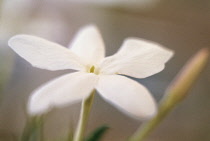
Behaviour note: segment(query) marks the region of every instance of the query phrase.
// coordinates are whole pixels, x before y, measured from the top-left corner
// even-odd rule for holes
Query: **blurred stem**
[[[88,119],[92,105],[95,93],[95,90],[93,90],[93,91],[88,98],[87,98],[82,102],[82,106],[79,120],[76,131],[74,137],[73,141],[82,141],[84,137],[85,130],[88,120]]]
[[[160,105],[159,108],[158,114],[152,119],[148,122],[143,124],[129,140],[130,141],[142,141],[148,136],[151,131],[153,131],[154,127],[155,129],[156,127],[164,118],[173,108],[176,105],[170,104],[169,99],[167,100],[163,100]]]
[[[24,129],[23,133],[21,137],[21,141],[43,141],[43,116],[35,116],[37,117],[33,117],[29,118]]]
[[[141,126],[136,132],[129,140],[130,141],[141,141],[147,137],[153,130],[168,114],[173,108],[187,96],[188,92],[193,85],[196,81],[209,60],[209,51],[206,47],[197,52],[196,55],[191,58],[182,69],[175,79],[171,84],[166,91],[165,97],[161,101],[159,106],[159,110],[156,116],[152,119],[146,123]]]

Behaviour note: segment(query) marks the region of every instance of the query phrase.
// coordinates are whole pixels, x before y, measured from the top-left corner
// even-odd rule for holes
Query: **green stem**
[[[94,90],[89,97],[85,99],[82,103],[82,106],[80,115],[79,122],[77,126],[77,127],[73,141],[82,141],[84,136],[85,129],[88,121],[88,119],[92,105],[95,93],[95,90]]]
[[[141,126],[129,140],[130,141],[143,141],[151,132],[155,128],[159,125],[159,124],[171,110],[175,105],[170,104],[170,100],[168,101],[163,100],[162,104],[160,105],[158,114],[151,120]]]
[[[20,141],[43,141],[43,116],[37,116],[35,117],[30,117],[27,122],[22,135]]]

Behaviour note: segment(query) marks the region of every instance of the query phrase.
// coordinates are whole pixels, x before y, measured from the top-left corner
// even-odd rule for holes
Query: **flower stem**
[[[175,105],[170,104],[170,99],[169,101],[165,101],[160,105],[158,114],[151,120],[146,123],[143,124],[136,132],[129,140],[130,141],[142,141],[150,134],[153,129],[157,127],[164,118],[171,110]]]
[[[82,106],[79,120],[76,131],[74,137],[73,141],[82,141],[84,136],[85,128],[87,124],[89,115],[92,105],[95,93],[95,89],[90,95],[90,96],[85,99],[82,103]]]

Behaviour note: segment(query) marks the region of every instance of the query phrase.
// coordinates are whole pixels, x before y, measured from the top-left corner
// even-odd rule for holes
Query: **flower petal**
[[[79,58],[74,54],[66,48],[61,46],[57,44],[38,37],[27,35],[16,35],[10,39],[8,43],[11,48],[18,54],[34,66],[39,68],[51,70],[62,70],[67,69],[84,70],[84,66]]]
[[[102,60],[104,58],[105,54],[104,43],[100,33],[98,29],[94,25],[90,25],[83,28],[78,32],[75,38],[70,46],[71,51],[72,51],[84,60],[87,64],[96,64]]]
[[[104,59],[101,65],[101,73],[108,74],[122,74],[132,76],[132,77],[143,78],[150,76],[159,72],[163,70],[165,66],[165,63],[173,56],[173,52],[170,50],[165,48],[158,44],[140,39],[131,38],[126,40],[125,41],[121,48],[115,55],[108,57]]]
[[[156,113],[156,105],[154,100],[147,89],[143,86],[132,80],[123,76],[117,75],[102,75],[99,79],[98,86],[97,84],[96,88],[103,97],[109,102],[113,104],[118,108],[126,113],[130,114],[135,117],[145,119],[153,117]]]
[[[81,100],[89,95],[94,88],[95,85],[98,79],[98,76],[90,73],[76,72],[77,73],[73,73],[62,76],[52,81],[51,81],[34,92],[30,97],[28,105],[28,109],[29,113],[33,115],[36,114],[41,114],[46,111],[50,110],[51,108],[55,106],[60,107],[64,106],[67,104],[73,103],[78,101]]]

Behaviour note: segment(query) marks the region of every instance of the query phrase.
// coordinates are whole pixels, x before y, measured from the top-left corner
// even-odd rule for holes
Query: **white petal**
[[[85,68],[82,64],[80,59],[68,49],[57,44],[38,37],[27,35],[16,35],[9,40],[9,46],[18,54],[34,66],[39,68],[51,70],[57,70],[70,69],[81,70]]]
[[[87,26],[81,29],[78,33],[70,46],[71,51],[78,55],[79,57],[83,58],[84,61],[88,64],[96,64],[101,61],[104,57],[105,56],[104,45],[103,40],[99,31],[96,26],[91,25],[89,26]]]
[[[101,73],[110,74],[123,74],[139,78],[144,78],[150,76],[159,72],[163,70],[165,66],[165,63],[173,56],[173,52],[171,50],[167,49],[156,43],[151,42],[140,39],[136,39],[132,38],[134,39],[129,39],[125,40],[125,41],[121,48],[115,55],[108,57],[104,59],[101,65]]]
[[[156,113],[156,105],[154,100],[147,89],[143,86],[132,80],[123,76],[117,75],[102,75],[99,79],[98,86],[97,84],[96,88],[103,97],[109,102],[113,104],[118,108],[126,113],[127,113],[137,118],[145,119],[153,117]]]
[[[53,107],[61,107],[67,105],[65,104],[70,104],[78,101],[81,100],[89,95],[94,88],[95,85],[99,77],[95,75],[90,73],[76,72],[77,73],[68,74],[60,77],[52,81],[51,81],[37,90],[33,93],[32,94],[29,100],[28,106],[28,110],[30,114],[34,115],[35,114],[41,114],[49,110]]]

